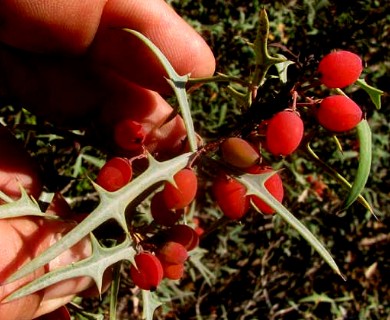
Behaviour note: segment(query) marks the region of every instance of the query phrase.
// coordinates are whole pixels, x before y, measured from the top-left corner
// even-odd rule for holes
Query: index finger
[[[209,47],[202,37],[173,10],[168,4],[161,0],[137,1],[129,1],[113,0],[108,2],[103,12],[101,24],[92,47],[91,53],[97,62],[110,68],[114,69],[126,78],[150,89],[158,91],[165,91],[168,87],[165,79],[166,75],[153,53],[137,38],[119,29],[127,28],[136,30],[148,37],[164,54],[178,73],[182,75],[189,74],[193,77],[204,77],[212,75],[215,69],[215,60]]]

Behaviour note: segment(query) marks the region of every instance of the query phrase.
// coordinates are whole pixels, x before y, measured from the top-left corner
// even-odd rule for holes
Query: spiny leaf
[[[359,141],[359,163],[355,178],[352,184],[352,186],[346,199],[343,206],[343,210],[349,207],[359,196],[363,190],[365,186],[369,176],[371,168],[372,152],[371,130],[366,120],[362,120],[357,127],[357,133]]]
[[[286,62],[286,59],[281,57],[273,57],[269,55],[268,49],[269,23],[268,16],[265,9],[261,9],[259,16],[259,26],[257,30],[256,38],[253,45],[255,53],[255,60],[256,64],[255,66],[255,70],[252,77],[252,84],[256,86],[261,86],[265,80],[265,77],[270,67],[278,63]]]
[[[9,200],[7,204],[0,205],[0,218],[4,219],[5,218],[12,218],[24,216],[39,216],[53,219],[57,218],[55,216],[46,214],[41,212],[40,208],[37,202],[27,194],[26,190],[22,187],[20,187],[21,195],[19,199],[14,201],[4,194],[0,195],[3,200]]]
[[[162,304],[154,293],[150,291],[146,290],[142,290],[143,308],[143,314],[142,318],[146,320],[153,320],[153,315],[155,310]]]
[[[189,158],[192,153],[186,153],[170,160],[162,162],[158,162],[149,154],[149,165],[148,169],[130,183],[119,190],[114,192],[108,192],[101,188],[95,185],[101,199],[98,207],[85,218],[81,223],[76,226],[61,239],[45,251],[18,270],[5,281],[7,283],[14,281],[30,273],[49,262],[71,247],[82,239],[103,223],[111,219],[115,220],[123,227],[125,232],[127,232],[125,210],[128,204],[135,199],[145,191],[160,181],[169,180],[179,170],[183,168],[187,165]]]
[[[255,174],[257,175],[249,174],[243,174],[245,175],[234,177],[246,186],[248,195],[256,195],[272,208],[311,245],[337,274],[344,278],[333,258],[323,245],[302,223],[268,192],[264,185],[267,179],[271,177],[276,172],[269,172],[271,173]]]
[[[359,79],[356,81],[356,85],[357,84],[370,96],[371,100],[379,111],[380,107],[381,109],[381,97],[384,93],[383,91],[369,85],[368,85],[364,79]]]
[[[2,200],[6,203],[10,203],[15,201],[10,197],[0,190],[0,200]]]
[[[172,81],[177,81],[180,83],[185,83],[187,76],[182,76],[178,75],[168,60],[158,47],[155,46],[150,39],[149,39],[141,33],[135,30],[130,29],[126,28],[121,29],[128,33],[132,34],[142,41],[155,55],[158,59],[164,68],[168,75],[168,78],[174,80]]]
[[[106,269],[110,266],[121,260],[132,260],[136,252],[131,246],[132,242],[129,237],[120,245],[110,248],[105,248],[100,245],[95,237],[91,235],[92,251],[92,255],[85,259],[54,270],[38,278],[19,289],[14,292],[5,299],[4,302],[8,302],[31,294],[61,281],[79,277],[91,277],[95,282],[100,293],[101,292],[103,275]]]
[[[176,81],[172,79],[167,79],[168,82],[174,90],[176,96],[178,101],[182,117],[186,128],[189,145],[191,151],[197,151],[197,142],[196,135],[190,109],[188,102],[187,95],[185,88],[185,85],[181,85]]]
[[[276,55],[280,58],[284,58],[285,60],[284,62],[280,62],[275,64],[279,77],[282,83],[287,83],[288,77],[288,67],[293,64],[295,64],[293,61],[289,60],[287,60],[287,58],[280,54]]]
[[[182,117],[186,128],[190,149],[192,151],[197,151],[197,141],[193,123],[189,105],[186,92],[186,84],[189,78],[189,75],[180,76],[174,69],[167,58],[164,55],[149,39],[137,31],[126,28],[122,30],[132,34],[141,40],[155,55],[157,57],[164,68],[168,75],[167,81],[173,89],[178,101]]]

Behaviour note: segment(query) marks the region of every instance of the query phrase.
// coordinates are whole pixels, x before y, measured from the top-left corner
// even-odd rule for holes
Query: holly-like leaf
[[[372,152],[372,144],[371,131],[368,123],[366,120],[362,120],[357,127],[357,134],[359,142],[359,163],[355,178],[352,184],[351,188],[343,206],[343,210],[349,207],[359,196],[365,187],[367,181],[370,173],[371,168]]]
[[[370,96],[371,100],[379,111],[380,107],[381,109],[381,97],[384,93],[383,91],[376,88],[367,84],[367,82],[363,79],[359,79],[356,81],[356,85],[357,84]]]
[[[53,219],[57,218],[53,215],[49,215],[42,212],[37,202],[27,194],[26,190],[22,187],[20,187],[21,193],[21,197],[17,200],[13,200],[3,193],[0,194],[0,198],[8,203],[0,205],[0,219],[20,217],[23,216],[39,216]]]
[[[111,219],[115,219],[127,234],[128,234],[125,214],[125,210],[129,203],[133,201],[146,190],[147,190],[159,182],[171,180],[175,173],[186,166],[192,153],[186,153],[170,160],[162,162],[156,161],[153,157],[149,156],[149,166],[146,171],[118,191],[112,192],[108,192],[94,183],[100,198],[100,202],[97,208],[86,217],[81,223],[76,226],[61,239],[27,264],[23,266],[7,279],[6,283],[14,281],[30,273],[46,264],[77,243],[94,230],[105,222]]]
[[[288,70],[288,67],[293,64],[295,64],[293,61],[289,60],[287,60],[287,58],[280,54],[276,55],[280,58],[284,58],[285,60],[284,62],[280,62],[275,64],[275,68],[276,68],[280,79],[282,83],[287,83],[288,78],[287,74]]]
[[[276,57],[271,56],[268,51],[269,25],[268,16],[265,9],[261,9],[259,15],[259,24],[255,40],[253,46],[255,53],[255,69],[252,78],[252,84],[256,86],[260,86],[264,83],[266,74],[271,66],[280,63],[286,62],[285,58],[280,56]]]
[[[344,278],[336,263],[328,251],[318,239],[290,212],[278,201],[272,196],[265,187],[264,184],[275,172],[269,172],[271,173],[255,174],[257,175],[247,174],[235,177],[235,178],[247,187],[247,195],[256,195],[272,208],[292,227],[311,245],[337,274]]]
[[[161,163],[149,156],[149,168],[126,186],[115,192],[108,192],[99,186],[94,184],[100,198],[99,206],[85,219],[61,239],[37,257],[19,269],[7,279],[7,283],[14,281],[30,273],[49,262],[78,242],[108,220],[115,219],[123,229],[128,234],[125,212],[129,203],[136,202],[137,198],[142,196],[145,191],[164,181],[173,181],[174,174],[188,164],[191,152]],[[102,253],[102,248],[95,244],[95,252],[91,257],[62,269],[41,277],[14,293],[12,297],[25,295],[33,290],[44,287],[50,283],[54,283],[73,277],[87,274],[92,277],[100,289],[102,278],[102,272],[98,270],[89,270],[90,266],[97,266],[101,259],[104,270],[111,264],[116,263],[115,259],[107,259]],[[168,82],[175,92],[186,128],[190,147],[193,152],[197,149],[197,141],[185,88],[189,75],[182,76],[178,75],[160,50],[148,39],[137,31],[125,29],[129,33],[133,34],[146,44],[161,62],[169,77]],[[152,318],[153,313],[158,304],[146,302],[148,319]],[[116,253],[115,249],[120,251],[121,246],[114,246],[111,253]],[[127,258],[121,255],[121,259]]]
[[[8,302],[31,294],[61,281],[79,277],[91,277],[95,282],[99,292],[101,292],[103,275],[107,268],[121,260],[127,260],[132,261],[136,253],[131,244],[133,243],[129,237],[122,243],[111,248],[105,248],[101,246],[95,237],[91,234],[92,251],[92,255],[85,259],[54,270],[38,278],[12,293],[2,302]]]
[[[0,200],[2,200],[6,203],[10,203],[14,201],[14,199],[13,199],[6,194],[0,190]]]
[[[142,318],[146,320],[153,320],[153,315],[156,309],[162,304],[160,300],[158,298],[155,293],[148,290],[142,290],[143,311],[143,313]]]

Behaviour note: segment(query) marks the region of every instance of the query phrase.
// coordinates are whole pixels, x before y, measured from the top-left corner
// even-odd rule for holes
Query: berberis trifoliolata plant
[[[335,178],[347,190],[342,211],[357,201],[373,213],[372,207],[361,194],[370,172],[371,152],[370,129],[361,108],[341,90],[348,86],[355,86],[369,93],[375,106],[379,109],[381,92],[360,79],[364,67],[358,53],[336,50],[323,57],[317,57],[317,67],[302,61],[283,47],[278,47],[281,52],[271,56],[268,45],[269,25],[266,10],[259,12],[258,32],[251,45],[255,54],[254,68],[250,80],[224,74],[202,79],[191,79],[190,75],[178,75],[163,54],[148,38],[134,30],[124,29],[129,37],[136,37],[154,53],[166,71],[167,79],[176,97],[177,105],[174,111],[183,118],[187,133],[182,153],[169,159],[159,159],[159,154],[152,154],[143,146],[148,134],[142,124],[132,119],[124,119],[117,124],[113,133],[114,140],[124,155],[128,151],[132,156],[110,155],[94,181],[90,181],[99,196],[99,205],[61,239],[33,260],[14,272],[6,281],[11,283],[41,267],[84,238],[89,237],[92,244],[92,253],[88,258],[48,273],[10,294],[5,301],[10,301],[32,293],[64,280],[82,276],[91,277],[101,292],[104,272],[124,261],[131,262],[126,271],[131,277],[133,286],[138,286],[142,291],[144,318],[151,320],[154,312],[161,304],[158,298],[159,287],[163,281],[178,281],[185,275],[187,265],[199,257],[199,242],[205,234],[209,236],[221,225],[239,220],[243,225],[249,212],[267,215],[279,215],[288,225],[299,233],[337,274],[344,277],[331,254],[317,238],[282,202],[286,192],[282,180],[282,172],[276,170],[263,158],[286,157],[299,151]],[[211,141],[204,141],[196,134],[186,89],[196,87],[199,91],[206,82],[225,86],[240,106],[241,114],[237,116],[236,127]],[[360,157],[354,180],[349,182],[313,150],[311,142],[318,131],[325,132],[337,142],[343,137],[338,134],[348,131],[355,132],[359,143]],[[201,184],[199,178],[212,184],[210,196],[221,217],[202,234],[196,231],[188,211],[203,210],[195,205]],[[13,201],[5,193],[0,195],[5,204],[0,206],[0,217],[4,219],[28,214],[46,218],[35,200],[23,192],[20,199]],[[282,89],[275,94],[280,105],[261,98],[261,88],[276,77]],[[97,236],[95,230],[110,220],[115,220],[122,230],[117,238]],[[289,80],[289,68],[293,68],[301,75]],[[199,268],[203,276],[208,277],[212,271]],[[119,273],[114,273],[117,277],[112,281],[118,286]],[[315,96],[312,92],[319,93],[323,88],[324,96]],[[298,72],[305,69],[311,65],[311,72]],[[116,305],[115,295],[112,299],[112,310]],[[134,170],[133,165],[137,162],[142,163]],[[147,210],[136,210],[140,205]],[[140,212],[149,218],[140,218]],[[110,318],[115,319],[115,309]]]

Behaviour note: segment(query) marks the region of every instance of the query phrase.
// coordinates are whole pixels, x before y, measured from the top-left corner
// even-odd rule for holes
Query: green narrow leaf
[[[100,159],[94,156],[89,155],[85,153],[89,149],[88,147],[84,147],[81,151],[74,164],[73,167],[72,177],[75,178],[79,176],[82,172],[83,165],[83,161],[87,162],[95,166],[100,169],[103,166],[106,161],[102,159]]]
[[[299,302],[303,303],[312,302],[317,304],[318,303],[326,302],[329,303],[333,303],[334,301],[334,299],[330,298],[330,297],[323,293],[319,294],[315,292],[310,296],[300,299],[299,298]]]
[[[142,290],[143,312],[143,316],[142,318],[146,320],[153,320],[153,315],[155,311],[158,307],[162,305],[161,301],[158,298],[155,293],[152,292],[147,290]]]
[[[343,149],[341,144],[340,141],[336,135],[332,135],[332,138],[335,143],[338,150],[342,153],[343,153]]]
[[[110,289],[110,306],[109,319],[112,320],[116,320],[117,306],[117,301],[120,285],[120,278],[121,280],[120,272],[122,264],[121,263],[117,263],[114,267]]]
[[[309,144],[308,142],[305,146],[305,150],[307,155],[320,167],[332,177],[338,181],[344,187],[349,190],[351,189],[352,185],[349,181],[334,169],[322,160],[319,157],[314,151]],[[359,194],[356,200],[360,203],[368,210],[373,214],[374,213],[373,209],[366,199],[360,194]]]
[[[365,80],[363,79],[359,79],[356,81],[356,85],[357,84],[370,96],[371,100],[379,111],[380,107],[381,109],[381,97],[384,93],[384,91],[378,89],[367,84]]]
[[[345,279],[331,255],[319,240],[290,212],[278,201],[271,195],[265,187],[264,184],[268,178],[272,176],[275,172],[259,174],[256,175],[250,174],[243,174],[245,175],[234,177],[246,186],[248,195],[256,195],[272,208],[292,227],[311,245],[313,249],[317,251],[327,264],[339,275],[344,279]]]
[[[187,132],[188,139],[191,152],[197,150],[197,141],[191,114],[190,109],[188,102],[186,90],[186,84],[189,79],[189,75],[180,76],[174,69],[168,60],[160,50],[160,49],[153,44],[149,39],[140,33],[134,30],[123,28],[124,31],[132,34],[141,40],[155,55],[157,57],[167,73],[168,77],[167,81],[173,89],[178,101],[181,113]]]
[[[245,107],[243,108],[248,108],[250,104],[249,104],[248,100],[247,95],[240,92],[231,86],[230,85],[226,87],[226,89],[234,100],[237,101],[238,105],[243,106]]]
[[[352,184],[352,186],[343,206],[343,210],[349,207],[359,196],[363,190],[365,186],[369,176],[371,168],[372,154],[372,144],[371,131],[368,123],[366,120],[362,120],[357,127],[357,134],[359,141],[359,163],[355,178]]]

